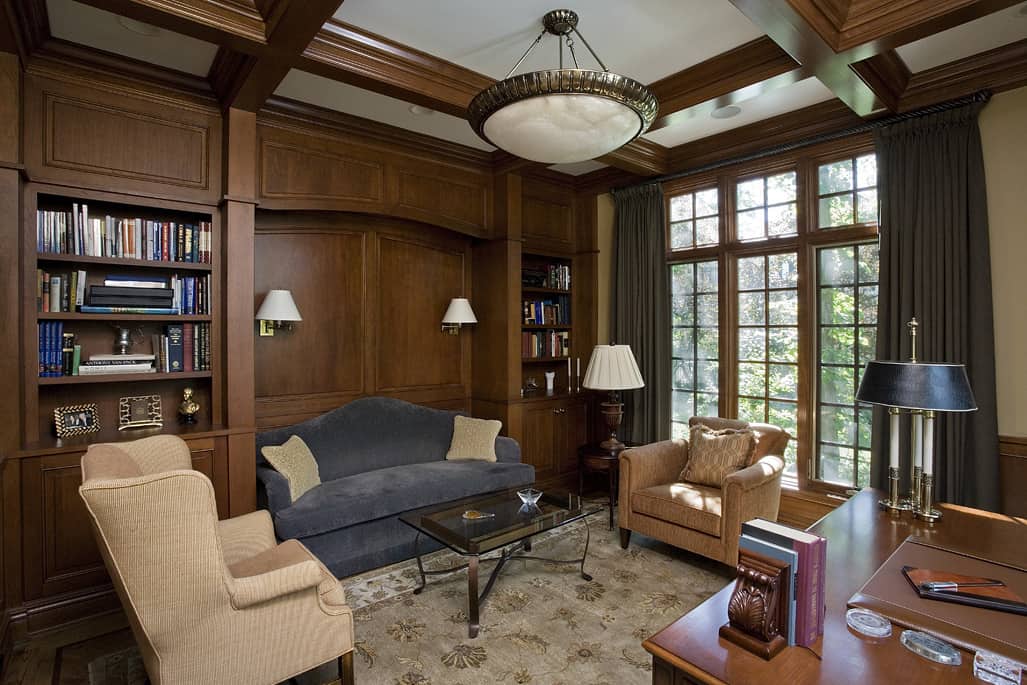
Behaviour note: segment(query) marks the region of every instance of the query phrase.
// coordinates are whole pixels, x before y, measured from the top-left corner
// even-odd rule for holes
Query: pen
[[[920,588],[926,591],[957,591],[964,588],[981,587],[994,587],[1003,586],[1004,582],[998,581],[961,583],[950,581],[931,581],[921,583]]]

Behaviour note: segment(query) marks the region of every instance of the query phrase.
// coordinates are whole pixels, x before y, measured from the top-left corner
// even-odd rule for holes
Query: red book
[[[161,261],[170,261],[170,256],[169,246],[170,238],[170,226],[169,222],[163,222],[161,225]]]
[[[194,370],[194,327],[192,323],[183,323],[183,334],[182,338],[183,348],[183,372],[190,372]]]

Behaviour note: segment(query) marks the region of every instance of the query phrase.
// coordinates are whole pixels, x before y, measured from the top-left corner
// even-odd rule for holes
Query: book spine
[[[162,222],[161,227],[161,261],[170,261],[170,251],[169,247],[171,226],[169,222]]]
[[[191,373],[194,369],[194,356],[193,352],[194,344],[194,326],[190,323],[184,323],[182,326],[183,365],[183,370]]]
[[[81,362],[81,345],[76,345],[73,347],[72,370],[71,376],[78,376]]]
[[[823,635],[824,631],[824,623],[826,611],[826,588],[827,546],[828,542],[826,538],[820,538],[817,553],[817,557],[819,561],[818,577],[819,579],[817,597],[817,629],[818,635]]]
[[[172,372],[182,372],[184,368],[183,327],[180,323],[166,326],[166,334],[168,338],[168,348],[169,370]]]

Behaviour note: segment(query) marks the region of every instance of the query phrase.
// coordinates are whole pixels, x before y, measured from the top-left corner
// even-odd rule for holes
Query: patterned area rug
[[[409,561],[343,580],[356,621],[355,677],[360,685],[474,685],[485,683],[548,685],[615,685],[651,682],[651,656],[641,648],[641,642],[730,582],[730,569],[661,543],[634,536],[629,550],[620,550],[616,531],[608,531],[604,516],[590,517],[591,537],[585,570],[594,580],[583,581],[576,565],[558,565],[535,561],[508,561],[480,612],[481,631],[476,639],[467,638],[466,571],[431,577],[421,595],[412,594],[417,584],[416,562]],[[144,681],[139,657],[134,648],[107,654],[88,663],[90,685],[135,685]],[[585,538],[584,524],[579,522],[535,539],[532,555],[564,559],[579,557]],[[338,677],[332,663],[295,679],[298,685],[329,683]],[[461,557],[441,550],[425,558],[427,569],[442,569],[461,563]],[[482,561],[479,581],[482,588],[495,562]]]

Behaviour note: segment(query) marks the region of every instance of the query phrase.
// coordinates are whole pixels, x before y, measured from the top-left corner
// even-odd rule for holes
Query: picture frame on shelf
[[[161,395],[147,395],[143,396],[123,397],[119,399],[119,431],[131,429],[159,427],[163,426]]]
[[[54,419],[55,431],[58,438],[65,438],[95,433],[100,430],[100,423],[96,403],[69,405],[54,408]]]

